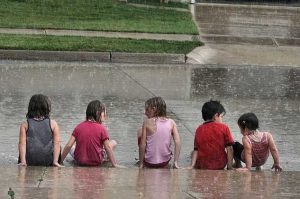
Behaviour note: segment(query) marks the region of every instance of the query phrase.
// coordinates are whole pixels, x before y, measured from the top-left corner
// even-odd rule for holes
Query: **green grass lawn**
[[[138,40],[134,39],[109,38],[97,37],[64,36],[56,36],[34,35],[22,35],[4,34],[0,34],[0,49],[10,49],[33,50],[43,50],[66,51],[82,51],[105,52],[109,51],[116,52],[148,53],[166,53],[185,54],[191,51],[196,47],[202,44],[198,41],[184,41],[186,42],[176,41]]]
[[[115,31],[161,33],[192,34],[198,34],[196,27],[189,12],[181,12],[173,10],[169,10],[150,8],[139,8],[122,3],[118,3],[117,0],[1,0],[0,13],[0,27],[19,28],[34,28],[41,29],[45,28],[54,29],[71,29],[90,30]]]
[[[92,30],[124,32],[170,33],[181,34],[198,34],[196,27],[189,12],[181,12],[174,10],[169,10],[150,8],[143,8],[131,6],[124,3],[120,3],[116,0],[0,0],[0,27],[16,28],[59,29]],[[77,51],[103,51],[126,52],[149,53],[188,53],[194,48],[203,44],[197,41],[191,42],[167,41],[145,40],[108,38],[67,36],[24,35],[4,34],[0,34],[0,49],[54,50],[62,51],[64,50]],[[175,7],[188,6],[180,3],[173,4],[171,2],[168,6]],[[147,0],[146,4],[151,5],[160,5],[154,0]],[[142,0],[131,0],[137,3],[143,3]]]

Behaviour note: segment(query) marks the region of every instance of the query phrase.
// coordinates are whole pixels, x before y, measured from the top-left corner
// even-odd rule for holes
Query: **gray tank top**
[[[53,134],[50,123],[50,119],[47,118],[43,120],[27,119],[28,125],[27,135],[26,150],[26,159],[27,165],[34,166],[51,166],[53,162],[53,153],[54,149],[53,140]]]

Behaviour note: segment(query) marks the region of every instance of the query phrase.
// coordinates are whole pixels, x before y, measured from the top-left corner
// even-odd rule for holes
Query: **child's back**
[[[81,123],[74,129],[72,136],[73,135],[76,141],[76,145],[74,154],[74,158],[78,164],[83,165],[87,165],[94,166],[99,165],[103,162],[104,156],[104,147],[103,145],[104,141],[108,140],[109,139],[107,131],[105,127],[101,124],[94,121],[85,121]]]
[[[51,126],[49,117],[42,120],[37,120],[29,118],[27,121],[28,125],[27,134],[26,155],[26,160],[28,165],[41,165],[48,166],[52,165],[53,159],[53,152],[54,148],[53,143],[53,139]]]
[[[252,167],[258,167],[264,165],[267,160],[269,156],[269,149],[268,136],[268,132],[257,132],[258,136],[257,134],[256,137],[250,135],[246,135],[246,138],[251,145],[252,147]],[[241,157],[244,162],[245,160],[245,151],[244,151],[241,153]]]
[[[233,143],[233,139],[231,135],[230,131],[227,125],[221,123],[210,121],[211,122],[206,122],[198,127],[196,131],[195,138],[195,150],[198,150],[198,155],[196,165],[195,167],[199,169],[211,169],[213,170],[218,169],[222,169],[226,166],[227,162],[227,154],[225,150],[225,147]]]
[[[232,164],[233,154],[232,145],[234,142],[230,131],[227,125],[223,124],[222,121],[223,116],[225,113],[225,109],[219,101],[215,101],[211,100],[211,101],[205,103],[202,107],[202,117],[205,122],[198,127],[195,134],[194,144],[194,148],[191,165],[189,168],[207,169],[216,170],[224,169],[227,164],[227,169],[232,169]]]
[[[146,163],[155,164],[167,162],[171,159],[172,155],[171,146],[172,133],[173,125],[173,121],[170,119],[153,118],[148,120],[150,124],[151,122],[153,126],[156,126],[156,130],[152,131],[154,132],[149,132],[149,135],[146,136],[146,144],[145,161]]]
[[[180,143],[180,139],[176,124],[173,120],[166,117],[166,104],[164,100],[160,97],[154,97],[147,100],[145,104],[145,113],[148,118],[149,119],[145,119],[140,137],[139,152],[140,168],[144,168],[144,164],[148,167],[158,168],[167,166],[172,158],[171,143],[172,137],[175,145],[174,154],[174,162],[173,166],[178,169],[178,161],[181,147]]]
[[[59,128],[55,120],[51,120],[49,117],[51,109],[51,103],[48,97],[41,94],[37,94],[32,96],[29,102],[27,115],[26,113],[27,122],[23,122],[20,127],[19,142],[19,157],[18,164],[26,166],[26,165],[39,166],[62,166],[59,164],[60,154],[60,133]]]

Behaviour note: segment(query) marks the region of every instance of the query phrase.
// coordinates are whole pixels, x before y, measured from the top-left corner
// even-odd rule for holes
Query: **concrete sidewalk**
[[[155,40],[159,40],[180,41],[196,41],[200,40],[198,35],[175,34],[166,34],[144,33],[122,32],[118,32],[96,31],[76,30],[72,30],[50,29],[22,29],[4,28],[0,28],[0,34],[12,34],[35,35],[41,35],[64,36],[74,36],[93,37],[97,37],[120,38],[143,39]]]

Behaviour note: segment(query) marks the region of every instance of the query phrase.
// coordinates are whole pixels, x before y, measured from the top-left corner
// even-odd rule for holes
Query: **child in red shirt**
[[[194,150],[192,156],[192,160],[190,168],[204,169],[215,170],[223,170],[227,164],[227,169],[232,169],[233,153],[232,145],[234,144],[234,141],[228,126],[222,123],[222,118],[226,112],[222,104],[218,101],[211,100],[203,104],[202,111],[202,117],[205,122],[198,127],[195,134],[194,145]]]
[[[113,140],[110,141],[108,135],[107,131],[105,127],[102,123],[106,116],[106,110],[104,105],[98,100],[94,100],[88,104],[86,112],[86,120],[77,125],[72,134],[68,142],[64,148],[62,155],[62,163],[70,151],[73,145],[76,143],[74,154],[74,158],[77,164],[87,166],[97,166],[101,165],[104,159],[105,151],[113,167],[117,167],[118,166],[114,157],[113,150],[117,143]]]

